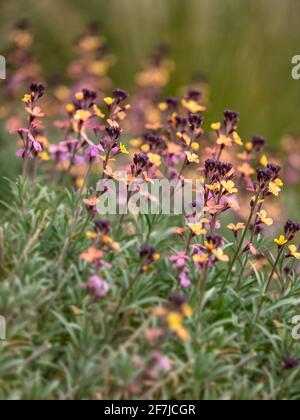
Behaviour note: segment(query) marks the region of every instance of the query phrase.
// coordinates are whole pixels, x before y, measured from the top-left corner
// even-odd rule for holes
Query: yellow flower
[[[246,150],[249,152],[251,152],[253,149],[253,143],[251,142],[247,142],[245,145]]]
[[[221,134],[217,141],[217,144],[219,145],[230,146],[228,147],[232,146],[232,140],[231,138],[226,136],[222,134]]]
[[[164,102],[160,103],[158,107],[159,107],[159,110],[163,112],[167,110],[168,108],[168,104]]]
[[[75,111],[75,107],[74,105],[70,103],[71,104],[67,104],[66,107],[66,111],[69,113],[73,113]]]
[[[268,159],[266,155],[263,155],[260,160],[260,164],[265,167],[266,167],[268,163]]]
[[[175,312],[170,312],[167,317],[167,321],[168,325],[171,330],[175,331],[179,330],[182,326],[183,319],[182,317],[179,313]]]
[[[189,101],[184,99],[183,101],[182,99],[182,106],[186,109],[192,113],[197,113],[205,111],[206,109],[205,107],[199,104],[195,101],[193,100],[189,100]]]
[[[104,101],[107,106],[111,106],[114,102],[114,99],[110,97],[106,97],[105,99],[104,97]]]
[[[288,242],[288,241],[285,237],[284,235],[281,235],[279,238],[274,240],[275,243],[280,247],[281,247],[287,244]]]
[[[240,230],[244,230],[245,228],[245,224],[243,223],[238,223],[236,224],[232,223],[227,226],[227,227],[235,233],[236,233]]]
[[[276,184],[275,182],[270,182],[269,185],[269,192],[275,196],[278,197],[280,192],[281,192],[281,188],[277,185]]]
[[[187,151],[188,152],[185,152],[186,155],[189,162],[192,163],[197,163],[198,165],[199,161],[200,163],[198,155]]]
[[[31,94],[25,94],[22,100],[25,104],[29,104],[31,102],[32,98]]]
[[[259,217],[262,223],[267,224],[265,225],[269,226],[273,225],[273,221],[272,219],[267,217],[267,212],[265,210],[262,210],[256,214],[259,216]]]
[[[208,251],[212,251],[214,247],[213,243],[211,242],[205,241],[204,244]]]
[[[198,151],[200,147],[199,143],[195,142],[193,142],[191,146],[193,151]]]
[[[209,258],[207,254],[203,254],[201,255],[197,254],[193,256],[193,261],[196,263],[203,263],[207,262]]]
[[[283,187],[284,185],[281,179],[277,178],[274,182],[277,187]]]
[[[161,156],[157,154],[149,153],[148,155],[150,162],[154,165],[158,167],[162,164],[161,157]]]
[[[212,123],[211,125],[211,129],[215,131],[216,131],[220,130],[221,126],[221,123],[219,122],[215,123]]]
[[[300,252],[297,251],[297,247],[294,245],[290,245],[289,247],[290,255],[297,259],[298,261],[300,258]]]
[[[91,116],[91,113],[89,111],[85,110],[78,110],[75,115],[75,117],[74,115],[75,120],[84,121],[84,122],[88,120]]]
[[[83,92],[79,92],[75,94],[75,98],[80,101],[84,99],[84,95]]]
[[[149,152],[150,148],[151,147],[147,144],[143,144],[141,148],[142,152],[146,153]]]
[[[212,184],[211,185],[207,184],[204,186],[210,191],[219,191],[220,189],[220,185],[217,181],[216,183]]]
[[[123,143],[120,143],[120,149],[121,153],[125,154],[129,154],[129,153],[126,147]]]
[[[234,132],[233,135],[233,139],[236,144],[240,146],[243,146],[243,142],[241,138],[240,137],[237,132]]]
[[[212,251],[214,256],[221,262],[227,262],[229,261],[229,257],[228,256],[224,254],[223,250],[220,248],[217,249]]]
[[[205,235],[207,232],[203,227],[201,223],[195,223],[197,224],[189,223],[188,226],[196,236],[203,235]]]
[[[141,146],[142,142],[142,140],[140,139],[132,139],[131,141],[130,139],[130,144],[132,147],[137,148]]]
[[[44,161],[50,161],[50,157],[48,153],[45,151],[42,152],[38,154],[40,155],[38,155],[41,160]]]
[[[90,239],[97,239],[99,237],[99,233],[97,233],[93,231],[87,231],[86,233],[86,237]]]
[[[230,194],[234,194],[238,192],[238,190],[235,186],[234,182],[230,180],[231,181],[222,181],[221,184],[226,191]]]
[[[94,103],[93,108],[94,112],[96,116],[102,119],[106,117],[105,116],[101,111],[99,107],[95,104]]]

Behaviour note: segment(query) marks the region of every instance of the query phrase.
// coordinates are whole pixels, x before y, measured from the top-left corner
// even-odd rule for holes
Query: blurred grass
[[[89,20],[99,19],[103,25],[103,31],[111,43],[111,49],[118,57],[118,62],[111,74],[115,84],[131,90],[135,73],[140,68],[142,60],[161,42],[168,42],[172,49],[171,55],[177,67],[166,93],[175,94],[179,86],[187,84],[192,80],[193,75],[200,72],[206,77],[210,88],[210,105],[207,117],[208,121],[219,119],[224,108],[233,108],[241,112],[241,133],[245,138],[258,134],[266,136],[275,148],[283,134],[291,132],[300,133],[300,120],[298,114],[300,107],[300,83],[291,78],[291,58],[300,51],[300,28],[298,20],[300,5],[299,0],[253,0],[249,3],[242,0],[91,0],[42,0],[38,2],[34,0],[13,0],[9,2],[1,0],[0,33],[0,52],[5,49],[9,32],[14,22],[24,17],[30,18],[36,38],[35,50],[47,76],[64,72],[66,64],[72,57],[70,43],[75,36],[82,31]]]

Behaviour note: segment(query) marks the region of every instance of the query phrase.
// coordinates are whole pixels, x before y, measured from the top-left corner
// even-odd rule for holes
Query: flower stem
[[[264,299],[270,288],[274,274],[275,274],[277,267],[285,248],[285,246],[282,246],[279,250],[278,255],[274,263],[273,268],[269,277],[259,304],[258,310],[255,316],[253,324],[254,323],[259,319],[263,307]]]
[[[247,233],[248,230],[251,224],[254,214],[256,210],[257,204],[259,200],[259,195],[257,195],[249,216],[245,229],[241,237],[238,247],[230,264],[227,274],[223,283],[223,286],[221,291],[220,298],[221,299],[226,289],[227,284],[230,276],[232,274],[232,270],[236,262],[237,258],[238,258],[246,237]]]

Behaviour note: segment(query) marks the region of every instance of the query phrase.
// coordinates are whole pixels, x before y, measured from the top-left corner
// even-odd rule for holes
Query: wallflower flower
[[[295,245],[290,245],[289,248],[289,256],[296,258],[298,260],[300,260],[300,253]]]
[[[279,235],[281,236],[279,238],[274,240],[275,243],[280,247],[282,247],[288,243],[288,239],[285,239],[287,238],[283,235]]]
[[[200,161],[198,155],[195,154],[188,151],[185,152],[185,153],[187,157],[188,162],[191,163],[197,163],[197,165]]]
[[[88,263],[92,263],[99,260],[104,256],[103,252],[93,247],[89,247],[87,251],[81,254],[80,257],[81,259]]]
[[[99,277],[95,275],[93,275],[92,277],[91,275],[89,282],[84,285],[83,284],[83,289],[89,291],[92,295],[94,303],[95,302],[96,302],[100,299],[106,296],[109,290],[109,285],[106,281]]]
[[[157,154],[151,153],[148,154],[148,155],[150,163],[158,167],[161,166],[162,162],[161,156]]]
[[[194,224],[195,223],[189,223],[188,226],[196,236],[205,235],[207,232],[205,228],[204,230],[202,223],[198,223]]]
[[[267,217],[267,212],[265,210],[261,210],[261,211],[257,213],[257,214],[259,218],[262,223],[268,226],[272,226],[274,222],[273,221],[271,218]]]
[[[228,228],[229,229],[233,231],[235,235],[235,237],[240,230],[245,230],[246,225],[243,223],[238,223],[236,224],[232,223],[227,226]]]
[[[226,191],[227,192],[230,194],[234,194],[238,192],[238,190],[235,186],[234,182],[230,180],[231,181],[222,181],[221,184]]]

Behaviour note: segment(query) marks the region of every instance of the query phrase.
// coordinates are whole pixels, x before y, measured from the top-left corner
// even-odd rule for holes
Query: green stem
[[[221,299],[226,289],[227,284],[230,276],[232,274],[232,270],[236,262],[237,258],[238,258],[246,237],[247,233],[248,230],[251,224],[254,214],[256,210],[257,204],[259,200],[259,195],[257,195],[251,211],[244,231],[242,235],[237,249],[231,262],[226,276],[223,285],[220,296],[220,300]]]

